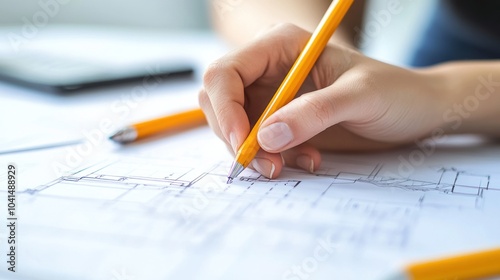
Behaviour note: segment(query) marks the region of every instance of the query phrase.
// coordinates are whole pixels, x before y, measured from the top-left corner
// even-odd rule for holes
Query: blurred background
[[[205,31],[210,30],[210,7],[214,10],[214,16],[219,16],[225,12],[244,6],[244,0],[185,0],[181,1],[167,0],[124,1],[114,0],[101,1],[93,0],[44,0],[32,1],[0,0],[0,26],[21,26],[34,23],[35,20],[45,21],[40,12],[45,12],[49,16],[47,25],[71,24],[118,28],[170,31]],[[374,36],[368,36],[365,52],[371,56],[391,63],[404,64],[408,53],[412,51],[413,42],[418,39],[426,25],[426,20],[434,7],[435,1],[429,0],[414,1],[410,0],[395,1],[400,3],[403,8],[402,13],[394,16],[388,25],[378,30]],[[389,2],[394,2],[394,0],[372,0],[369,4],[365,23],[376,22],[376,13],[386,8]]]
[[[32,1],[0,0],[0,24],[5,25],[20,25],[24,24],[23,17],[32,21],[32,16],[44,6],[49,6],[54,3],[59,3],[61,8],[59,13],[50,19],[50,24],[85,24],[133,28],[162,29],[207,29],[209,24],[208,15],[206,11],[208,2],[204,0],[155,0],[133,1],[108,0],[104,1],[92,0],[40,0]]]

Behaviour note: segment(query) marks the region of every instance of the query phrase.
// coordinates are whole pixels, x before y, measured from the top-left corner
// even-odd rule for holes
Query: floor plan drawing
[[[37,234],[23,236],[26,246],[21,253],[32,256],[31,264],[50,265],[49,261],[57,263],[57,256],[70,256],[87,261],[96,267],[103,279],[112,279],[114,270],[129,267],[131,275],[140,275],[152,279],[209,277],[228,279],[242,269],[246,271],[246,279],[258,278],[264,271],[256,270],[272,260],[280,259],[266,274],[280,280],[293,265],[301,265],[317,247],[326,248],[327,263],[317,275],[335,274],[345,268],[344,262],[351,257],[358,263],[366,257],[371,264],[403,256],[425,239],[440,244],[456,241],[447,237],[447,233],[434,230],[437,222],[444,228],[452,228],[464,222],[477,225],[459,233],[465,236],[485,235],[478,223],[488,221],[488,237],[500,233],[500,225],[491,222],[489,213],[499,213],[500,190],[497,183],[500,173],[471,171],[465,166],[459,167],[430,164],[407,177],[399,177],[390,164],[368,158],[326,159],[321,168],[312,174],[297,169],[285,168],[278,179],[271,180],[248,168],[231,184],[226,184],[230,161],[202,160],[190,157],[160,158],[150,157],[116,156],[73,171],[52,181],[19,193],[19,198],[22,204],[21,213],[26,229]],[[343,279],[372,279],[351,269],[345,272]],[[163,262],[162,270],[149,275],[148,266],[156,262]],[[54,257],[49,260],[44,259],[46,250],[52,250]],[[89,271],[77,271],[82,275],[93,278]],[[102,258],[93,259],[96,250],[102,253]],[[226,264],[216,270],[210,263]],[[251,262],[253,269],[241,266]],[[57,232],[57,240],[52,237],[53,232]],[[137,256],[152,256],[153,260]],[[38,243],[39,238],[44,238],[44,243]],[[34,247],[38,248],[36,252],[29,250]],[[192,265],[200,268],[192,271]],[[126,254],[116,253],[126,250]]]

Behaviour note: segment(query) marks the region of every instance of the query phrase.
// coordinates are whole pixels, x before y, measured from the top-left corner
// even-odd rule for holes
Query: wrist
[[[435,134],[449,134],[453,133],[450,124],[448,115],[450,109],[453,109],[452,105],[454,96],[453,96],[451,88],[453,88],[453,81],[450,81],[448,76],[445,71],[439,67],[429,67],[425,68],[412,69],[416,74],[420,78],[418,82],[423,86],[423,90],[422,94],[427,94],[430,101],[426,103],[427,107],[423,109],[422,114],[429,114],[434,121],[432,123],[429,134],[431,137]]]
[[[440,126],[446,134],[467,134],[500,135],[500,100],[499,96],[500,92],[500,76],[493,70],[499,66],[489,63],[467,62],[458,62],[453,63],[447,63],[421,70],[424,74],[428,76],[432,82],[440,103],[441,108]]]

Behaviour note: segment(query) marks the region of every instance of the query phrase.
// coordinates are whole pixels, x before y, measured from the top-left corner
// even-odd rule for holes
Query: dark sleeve
[[[459,0],[445,0],[439,2],[433,14],[429,25],[411,61],[411,65],[416,66],[427,66],[447,61],[464,60],[500,59],[500,1],[488,0],[477,1]]]

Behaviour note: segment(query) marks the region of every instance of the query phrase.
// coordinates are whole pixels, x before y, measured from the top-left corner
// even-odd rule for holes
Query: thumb
[[[308,140],[333,125],[348,119],[348,112],[353,110],[351,105],[355,103],[350,99],[353,99],[353,95],[347,95],[333,85],[332,86],[312,92],[304,94],[295,99],[277,111],[262,123],[261,127],[258,133],[258,140],[261,148],[271,153],[276,153],[281,152],[298,145]]]

